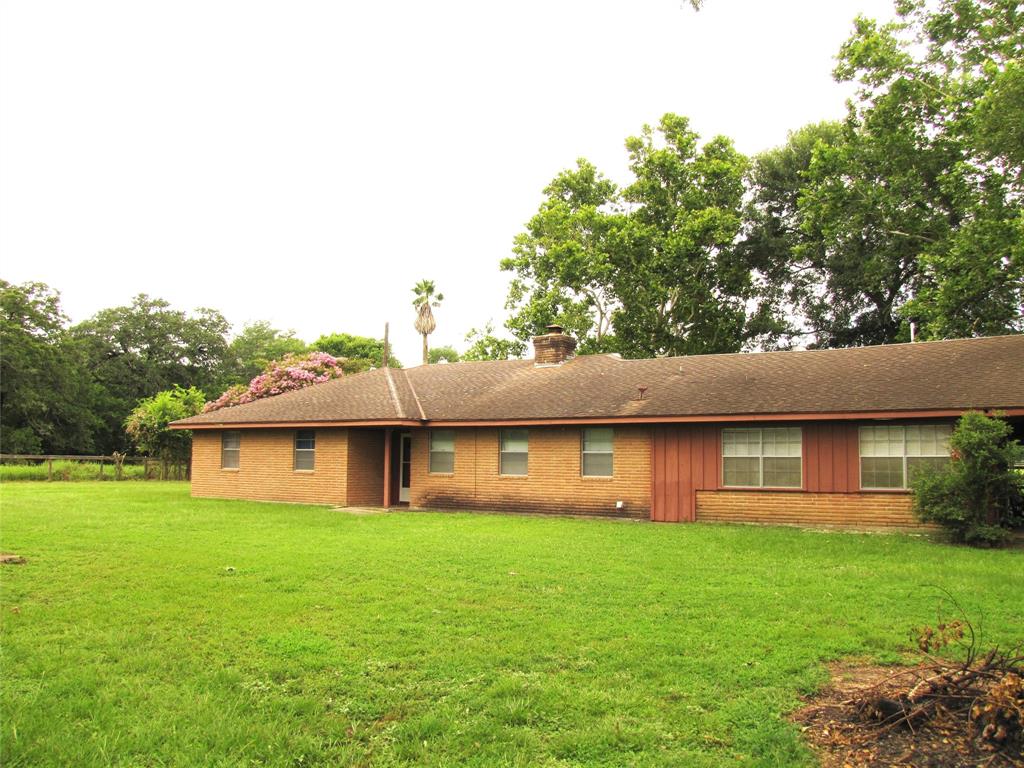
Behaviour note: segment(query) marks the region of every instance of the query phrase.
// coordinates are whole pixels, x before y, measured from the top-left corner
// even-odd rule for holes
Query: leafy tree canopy
[[[1021,102],[1020,50],[1024,49],[1024,25],[1018,2],[1007,0],[943,0],[936,5],[917,0],[900,0],[897,21],[883,26],[861,16],[840,53],[836,79],[860,84],[839,140],[816,146],[799,199],[803,240],[794,247],[797,291],[802,291],[801,309],[820,346],[885,343],[909,338],[909,322],[916,321],[924,337],[936,339],[1021,331],[1024,288],[1024,228],[1022,224],[1020,122],[1010,118]]]
[[[190,387],[186,389],[176,386],[171,389],[160,392],[149,398],[143,399],[129,415],[124,424],[126,432],[134,445],[145,454],[157,456],[169,460],[183,461],[189,458],[191,446],[191,432],[186,430],[171,430],[167,427],[171,422],[198,414],[202,411],[206,398],[200,390]]]
[[[221,366],[227,350],[226,336],[230,326],[219,311],[203,307],[192,313],[172,309],[168,302],[139,294],[130,305],[102,310],[91,318],[73,327],[71,333],[83,350],[99,399],[97,410],[105,422],[97,436],[97,447],[105,453],[126,447],[122,424],[139,400],[175,386],[194,387],[203,391],[215,391],[221,376]]]
[[[461,361],[501,360],[521,358],[525,354],[526,344],[516,339],[501,338],[494,335],[493,323],[489,321],[482,329],[471,329],[464,339],[471,344],[461,356]]]
[[[616,350],[630,357],[736,351],[764,333],[763,308],[756,303],[751,266],[734,244],[742,223],[743,178],[749,162],[721,135],[702,145],[685,117],[666,113],[655,130],[646,125],[640,135],[626,140],[634,182],[621,190],[583,159],[575,169],[559,174],[546,189],[541,208],[515,242],[514,256],[501,262],[502,269],[513,273],[507,304],[513,312],[507,326],[523,343],[555,321],[579,338],[581,353]]]
[[[382,366],[384,351],[384,341],[380,339],[343,333],[334,333],[321,336],[311,344],[311,349],[327,353],[339,359],[345,373],[355,373]],[[401,361],[389,354],[389,367],[402,368]]]
[[[97,421],[91,409],[91,390],[88,384],[82,356],[66,333],[66,318],[61,310],[59,294],[44,283],[31,282],[17,286],[0,279],[0,426],[4,453],[62,453],[93,448],[92,431]]]
[[[247,382],[263,371],[269,363],[290,354],[300,354],[308,350],[305,342],[295,336],[294,330],[282,331],[274,328],[267,321],[258,321],[244,326],[241,332],[233,338],[228,346],[220,388]]]
[[[434,347],[430,349],[428,358],[429,364],[436,364],[442,362],[455,363],[460,361],[460,354],[451,346],[441,346],[439,347]]]

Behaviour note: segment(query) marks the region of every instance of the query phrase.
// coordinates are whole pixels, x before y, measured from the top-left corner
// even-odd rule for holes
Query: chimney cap
[[[547,332],[550,334],[561,334],[564,330],[563,326],[556,324],[548,324],[546,327]]]

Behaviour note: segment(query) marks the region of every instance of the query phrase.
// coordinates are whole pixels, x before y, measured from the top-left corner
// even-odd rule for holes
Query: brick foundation
[[[911,509],[911,496],[906,493],[831,493],[705,490],[696,492],[696,520],[701,521],[785,524],[851,528],[866,530],[875,529],[924,529],[929,528],[916,520]]]

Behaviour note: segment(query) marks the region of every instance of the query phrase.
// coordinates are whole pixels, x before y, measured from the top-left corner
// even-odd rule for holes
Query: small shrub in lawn
[[[1005,542],[1011,530],[1024,526],[1024,477],[1013,469],[1022,455],[1020,443],[1011,439],[1011,428],[1004,420],[977,412],[968,412],[961,417],[950,439],[952,462],[944,468],[921,471],[912,482],[915,514],[923,521],[936,522],[949,529],[956,541],[979,546],[990,546]]]

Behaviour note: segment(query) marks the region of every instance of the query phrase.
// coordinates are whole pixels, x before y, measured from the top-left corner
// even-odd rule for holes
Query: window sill
[[[293,472],[294,474],[305,475],[311,475],[315,473],[315,470],[294,469]]]
[[[865,488],[861,487],[858,492],[865,493],[873,493],[896,494],[909,494],[913,491],[908,488]]]
[[[427,472],[428,476],[433,477],[454,477],[456,473],[452,472]]]
[[[228,472],[235,473],[239,472],[239,468],[235,467],[235,468],[222,467],[220,468],[222,472]]]
[[[719,485],[717,490],[728,491],[756,491],[779,492],[805,492],[806,489],[802,487],[784,487],[762,486],[729,486]]]
[[[601,475],[580,475],[581,479],[585,481],[599,481],[597,482],[605,481],[605,482],[615,480],[614,475],[607,475],[609,476]]]
[[[499,474],[498,477],[499,479],[518,480],[524,480],[528,479],[529,475],[517,475]]]

